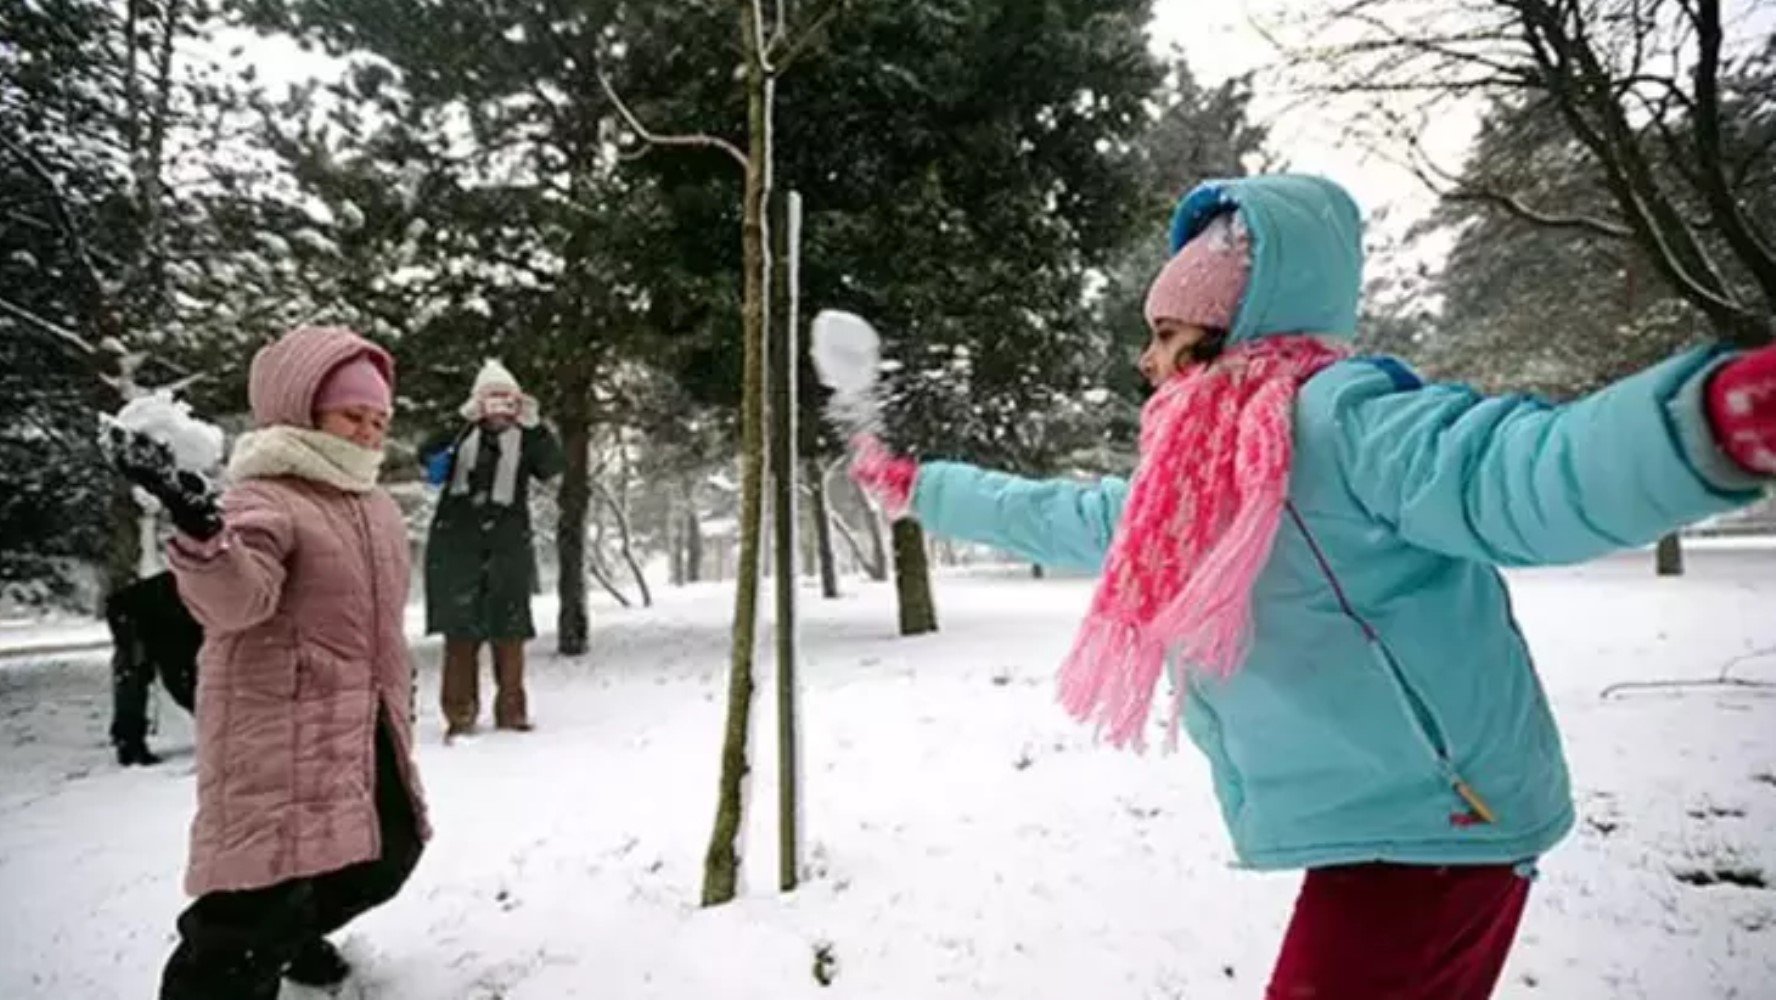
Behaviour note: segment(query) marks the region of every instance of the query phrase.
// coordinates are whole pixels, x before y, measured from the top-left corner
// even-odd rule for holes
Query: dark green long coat
[[[477,640],[528,639],[536,635],[530,605],[537,573],[528,502],[530,480],[546,480],[560,474],[564,466],[563,451],[554,435],[541,425],[523,430],[513,501],[510,505],[495,504],[490,497],[499,454],[499,435],[484,431],[467,493],[453,492],[455,454],[443,480],[427,540],[425,566],[427,633]],[[446,445],[457,449],[470,428],[462,428],[451,437],[429,442],[422,456]]]

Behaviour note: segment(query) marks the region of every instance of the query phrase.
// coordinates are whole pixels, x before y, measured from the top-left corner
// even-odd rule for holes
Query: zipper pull
[[[1487,824],[1494,824],[1497,820],[1496,815],[1480,795],[1460,777],[1455,776],[1452,783],[1454,791],[1469,807],[1473,815],[1480,822]]]

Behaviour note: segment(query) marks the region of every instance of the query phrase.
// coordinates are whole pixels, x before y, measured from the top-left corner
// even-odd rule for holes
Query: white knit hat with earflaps
[[[478,421],[483,418],[482,403],[486,396],[497,391],[503,391],[519,395],[522,399],[518,423],[526,428],[536,426],[539,421],[539,406],[534,397],[524,394],[516,378],[498,359],[487,358],[476,377],[469,398],[458,410],[466,421]]]

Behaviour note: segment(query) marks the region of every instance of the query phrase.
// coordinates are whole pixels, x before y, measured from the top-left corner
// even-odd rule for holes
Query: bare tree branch
[[[1539,210],[1523,201],[1520,197],[1492,189],[1463,186],[1442,194],[1447,200],[1479,202],[1492,205],[1523,221],[1546,228],[1578,230],[1616,240],[1631,239],[1634,232],[1630,227],[1587,216],[1559,215]]]
[[[1724,239],[1739,256],[1761,289],[1768,310],[1776,313],[1776,255],[1747,219],[1727,183],[1721,131],[1721,112],[1719,102],[1719,78],[1722,37],[1719,0],[1698,0],[1696,23],[1699,49],[1695,72],[1696,104],[1693,127],[1700,187]]]
[[[1401,51],[1406,53],[1432,57],[1452,63],[1478,66],[1503,76],[1520,78],[1526,75],[1521,66],[1490,57],[1482,52],[1458,47],[1492,44],[1508,41],[1510,37],[1502,31],[1479,30],[1424,36],[1408,35],[1377,17],[1362,13],[1350,13],[1345,19],[1368,28],[1382,36],[1340,47],[1346,55],[1368,52]]]
[[[1399,114],[1378,109],[1378,113],[1394,128],[1410,154],[1404,158],[1394,156],[1384,149],[1372,148],[1370,152],[1408,170],[1429,190],[1443,200],[1489,204],[1521,220],[1542,227],[1583,231],[1613,240],[1629,239],[1635,234],[1629,226],[1590,216],[1559,214],[1536,208],[1519,196],[1491,187],[1466,182],[1454,171],[1440,165],[1424,146],[1420,132]]]
[[[1630,238],[1668,283],[1707,317],[1719,334],[1742,344],[1766,343],[1773,331],[1770,314],[1776,311],[1776,258],[1769,230],[1748,217],[1735,192],[1745,168],[1723,162],[1719,88],[1721,32],[1719,0],[1488,0],[1481,4],[1343,0],[1332,13],[1315,18],[1325,38],[1327,25],[1356,29],[1356,41],[1325,46],[1308,56],[1331,71],[1331,85],[1314,81],[1316,93],[1371,95],[1379,111],[1393,102],[1390,95],[1500,93],[1528,90],[1546,93],[1565,128],[1595,161],[1622,220],[1545,211],[1497,184],[1489,191],[1484,180],[1464,184],[1420,160],[1408,168],[1442,196],[1484,202],[1531,222],[1574,229],[1614,239]],[[1748,301],[1727,275],[1727,252],[1758,282],[1763,302]],[[1706,205],[1709,219],[1689,218],[1694,200]]]
[[[1677,104],[1687,113],[1693,114],[1695,110],[1695,102],[1673,77],[1647,74],[1620,77],[1613,83],[1613,88],[1619,98],[1635,92],[1644,87],[1650,85],[1658,89],[1665,101]],[[1648,102],[1647,107],[1653,106]]]
[[[809,49],[830,23],[848,4],[851,0],[826,0],[793,36],[786,35],[780,26],[779,33],[770,46],[767,65],[780,75],[805,52]]]
[[[1729,296],[1724,277],[1672,202],[1639,147],[1622,107],[1606,85],[1608,75],[1584,36],[1581,22],[1571,29],[1547,0],[1508,0],[1522,12],[1524,35],[1546,82],[1546,87],[1575,136],[1596,155],[1612,192],[1635,231],[1652,252],[1654,262],[1674,285],[1732,339],[1748,342],[1765,338],[1757,330],[1765,325]]]
[[[1458,94],[1507,90],[1523,90],[1535,88],[1536,84],[1512,77],[1472,77],[1457,80],[1392,81],[1386,80],[1363,80],[1322,85],[1316,88],[1317,93],[1332,95],[1373,94],[1435,94],[1439,93]]]
[[[74,331],[48,320],[25,308],[0,297],[0,311],[26,324],[41,335],[46,335],[51,338],[89,358],[96,357],[98,353],[97,349]]]
[[[1668,164],[1691,185],[1699,188],[1703,182],[1700,166],[1691,163],[1691,142],[1679,134],[1669,123],[1669,97],[1655,105],[1642,94],[1634,91],[1633,96],[1645,110],[1652,130],[1656,132],[1669,153]]]
[[[744,170],[748,169],[748,157],[737,147],[723,139],[705,134],[659,135],[652,132],[639,120],[616,93],[606,74],[602,70],[597,73],[600,84],[606,94],[630,128],[646,143],[650,145],[716,149],[727,154]]]
[[[644,607],[652,607],[652,597],[644,574],[634,556],[628,515],[612,493],[598,478],[591,481],[592,490],[604,503],[615,519],[619,534],[619,552],[627,565],[637,585]]]

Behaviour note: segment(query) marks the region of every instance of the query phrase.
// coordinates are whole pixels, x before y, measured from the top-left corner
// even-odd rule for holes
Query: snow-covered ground
[[[700,866],[713,809],[732,590],[714,585],[667,592],[653,611],[598,610],[592,656],[558,660],[536,643],[532,696],[540,731],[441,746],[435,701],[438,646],[423,641],[421,753],[438,834],[405,894],[344,931],[343,946],[362,968],[352,995],[398,1000],[838,997],[1189,1000],[1259,997],[1297,880],[1233,872],[1202,762],[1191,752],[1140,758],[1098,749],[1054,707],[1049,679],[1090,591],[1087,580],[1031,580],[1022,569],[960,571],[940,579],[941,634],[900,640],[887,588],[849,580],[844,600],[803,602],[806,886],[789,897],[776,894],[771,694],[759,697],[748,889],[736,906],[697,908]],[[1583,815],[1578,832],[1547,858],[1501,998],[1776,998],[1776,889],[1708,881],[1776,878],[1776,692],[1699,690],[1598,697],[1613,681],[1714,675],[1726,659],[1765,649],[1735,671],[1776,681],[1776,553],[1719,545],[1693,552],[1689,578],[1657,583],[1644,556],[1514,575],[1517,603],[1564,727]],[[109,703],[103,651],[0,657],[0,997],[104,1000],[150,996],[171,937],[193,787],[188,720],[168,702],[154,746],[170,758],[160,768],[118,770],[104,742]],[[830,957],[832,986],[816,983],[817,954]]]

